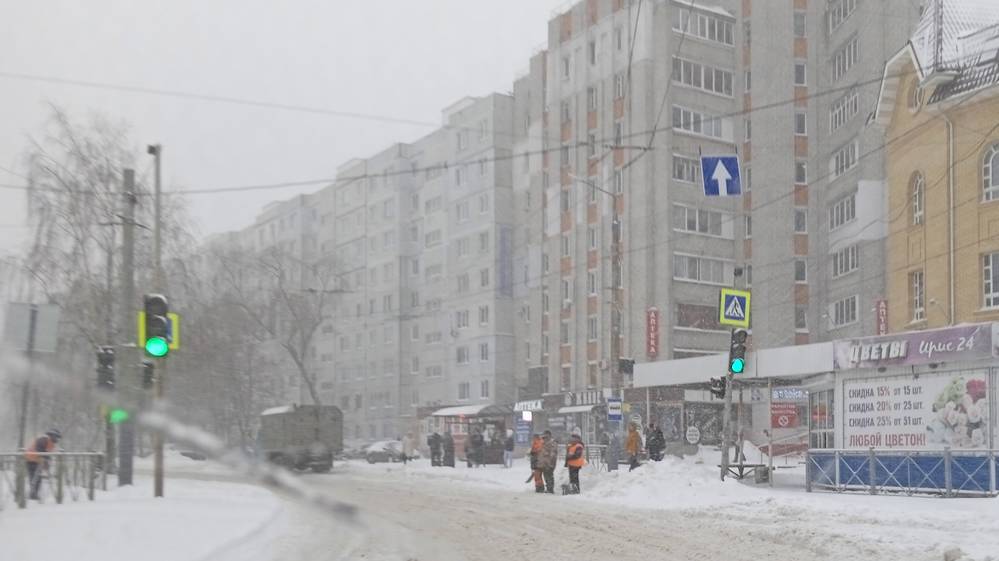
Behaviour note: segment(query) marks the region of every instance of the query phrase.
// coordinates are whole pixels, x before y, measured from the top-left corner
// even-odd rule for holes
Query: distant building
[[[999,319],[999,111],[999,4],[952,1],[930,2],[914,36],[886,65],[876,112],[876,122],[883,127],[890,144],[886,152],[888,188],[888,234],[886,268],[888,295],[887,321],[893,332]]]

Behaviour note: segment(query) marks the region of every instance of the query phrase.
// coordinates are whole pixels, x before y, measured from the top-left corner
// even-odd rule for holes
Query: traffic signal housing
[[[726,389],[726,380],[723,378],[710,378],[710,391],[714,397],[721,399],[725,397]]]
[[[748,332],[744,329],[732,329],[728,367],[729,372],[733,374],[741,374],[745,371],[746,361],[746,343],[748,336]]]
[[[625,358],[621,358],[619,361],[619,372],[627,374],[634,374],[634,366],[635,362],[634,359]]]
[[[141,342],[146,352],[150,356],[159,358],[167,355],[169,351],[170,339],[170,321],[168,317],[169,309],[168,302],[165,296],[161,294],[146,294],[144,298],[144,325],[145,341]]]
[[[115,379],[114,373],[115,363],[115,352],[113,347],[107,346],[99,346],[96,353],[97,359],[97,388],[109,391],[113,391]]]
[[[146,360],[142,361],[142,388],[145,390],[153,389],[155,381],[155,366],[153,362]]]

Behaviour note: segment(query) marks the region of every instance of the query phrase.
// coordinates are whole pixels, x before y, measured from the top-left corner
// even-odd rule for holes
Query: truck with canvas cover
[[[332,468],[333,456],[343,450],[343,416],[341,410],[335,406],[295,405],[288,405],[265,410],[261,415],[258,437],[258,453],[269,461],[292,469],[303,470],[310,469],[315,472],[327,472]]]

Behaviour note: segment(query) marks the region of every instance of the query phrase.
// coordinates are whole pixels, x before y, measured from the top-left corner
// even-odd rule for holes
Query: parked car
[[[395,440],[387,440],[373,443],[366,448],[364,457],[369,464],[396,462],[400,461],[402,446],[401,441]],[[421,458],[419,450],[414,450],[412,458]]]

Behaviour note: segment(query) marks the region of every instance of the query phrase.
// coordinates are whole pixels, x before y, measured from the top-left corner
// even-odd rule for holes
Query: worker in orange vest
[[[565,466],[569,469],[570,489],[571,494],[580,494],[579,470],[587,463],[584,456],[584,446],[581,440],[581,437],[578,431],[573,431],[566,449],[566,457]]]
[[[39,491],[41,480],[41,472],[40,467],[44,467],[47,471],[49,463],[49,458],[39,454],[53,452],[61,437],[60,431],[56,429],[51,429],[44,435],[36,439],[28,448],[25,452],[25,457],[30,485],[30,499],[35,500],[39,500]]]
[[[538,463],[543,444],[543,440],[540,434],[535,433],[532,440],[530,452],[530,461],[532,472],[532,476],[528,481],[533,479],[535,486],[536,493],[544,493],[545,489],[541,470]]]

